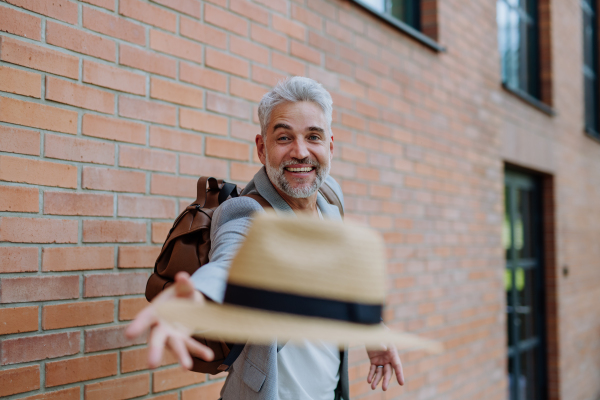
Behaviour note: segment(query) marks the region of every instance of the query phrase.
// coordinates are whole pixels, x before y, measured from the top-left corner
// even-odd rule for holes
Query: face
[[[308,198],[316,192],[329,173],[333,150],[333,140],[330,134],[323,111],[319,106],[311,102],[283,103],[274,108],[271,114],[266,136],[263,140],[262,135],[257,135],[256,141],[259,158],[265,166],[270,180],[280,191],[293,198]]]

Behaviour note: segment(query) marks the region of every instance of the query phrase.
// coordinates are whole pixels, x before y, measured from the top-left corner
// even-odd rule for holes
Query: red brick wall
[[[252,145],[258,128],[255,108],[262,95],[280,79],[294,73],[320,80],[334,97],[335,159],[332,172],[344,188],[348,217],[372,225],[383,233],[389,248],[389,292],[386,316],[389,325],[442,340],[448,350],[438,357],[410,351],[403,354],[407,386],[393,386],[387,394],[367,388],[364,349],[351,350],[351,389],[354,399],[506,399],[504,262],[501,242],[503,167],[505,161],[551,175],[554,198],[554,244],[555,314],[550,315],[554,338],[553,399],[594,399],[600,397],[599,251],[600,145],[583,135],[581,14],[578,3],[548,2],[551,69],[551,97],[556,117],[544,114],[501,89],[494,2],[437,1],[435,35],[448,52],[436,53],[345,0],[114,0],[56,1],[6,0],[0,7],[0,242],[0,396],[30,399],[104,399],[140,397],[165,400],[216,399],[224,378],[181,372],[170,356],[157,371],[145,370],[146,340],[126,341],[122,330],[144,304],[144,284],[174,216],[193,199],[197,175],[212,175],[243,183],[260,167]],[[567,264],[571,272],[566,278],[560,272]]]

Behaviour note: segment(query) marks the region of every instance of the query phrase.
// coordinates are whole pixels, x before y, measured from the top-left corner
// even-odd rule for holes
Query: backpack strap
[[[344,215],[344,210],[341,202],[339,198],[333,189],[324,181],[318,191],[324,196],[328,203],[337,206],[339,210],[340,214],[343,219]]]
[[[271,209],[273,208],[270,203],[266,201],[263,197],[258,194],[246,194],[248,195],[244,195],[244,197],[248,197],[253,199],[259,203],[263,208],[264,209]]]

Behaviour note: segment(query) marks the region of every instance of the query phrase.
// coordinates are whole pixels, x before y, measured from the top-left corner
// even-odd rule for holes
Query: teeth
[[[286,168],[288,171],[293,172],[309,172],[314,168],[310,167],[306,167],[304,168]]]

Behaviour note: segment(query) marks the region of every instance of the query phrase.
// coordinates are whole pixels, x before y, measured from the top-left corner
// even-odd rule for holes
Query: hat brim
[[[334,343],[341,347],[349,343],[360,343],[373,348],[392,343],[399,349],[421,349],[433,353],[444,351],[441,343],[412,334],[392,331],[381,324],[369,325],[319,318],[300,316],[292,314],[273,312],[224,304],[207,303],[200,305],[184,300],[171,300],[157,307],[158,316],[173,325],[181,325],[198,335],[215,340],[222,340],[226,342],[241,343],[269,344],[275,339],[282,341],[295,340],[325,341]]]

